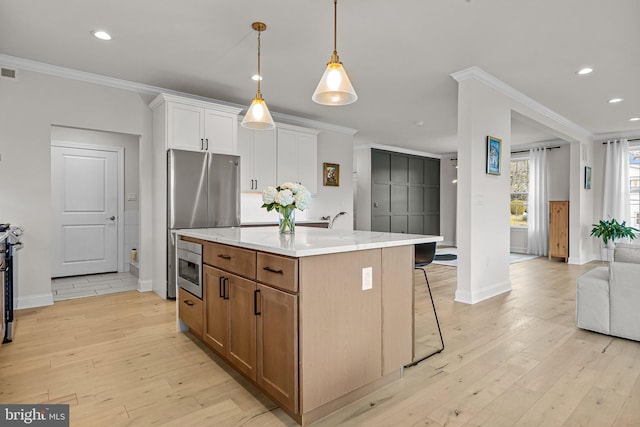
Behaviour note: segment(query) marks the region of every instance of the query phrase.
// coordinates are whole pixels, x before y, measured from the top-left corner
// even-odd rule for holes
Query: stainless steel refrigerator
[[[176,298],[175,247],[175,238],[171,233],[171,229],[196,228],[229,227],[240,225],[240,156],[176,150],[168,150],[167,217],[167,297]]]

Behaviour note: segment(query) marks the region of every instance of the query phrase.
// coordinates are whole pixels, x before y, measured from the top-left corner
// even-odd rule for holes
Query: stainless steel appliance
[[[202,299],[202,245],[181,240],[178,240],[176,254],[177,276],[177,283],[178,287],[185,289],[194,295]]]
[[[2,224],[0,227],[0,232],[8,232],[6,239],[0,242],[0,270],[2,273],[1,277],[0,289],[2,293],[0,300],[0,307],[2,310],[2,332],[0,339],[3,343],[7,343],[12,342],[13,338],[14,306],[14,298],[15,276],[14,268],[15,262],[15,251],[22,247],[21,237],[24,231],[22,227],[16,226],[10,226],[10,224]]]
[[[168,166],[167,225],[168,229],[167,246],[167,298],[176,298],[176,280],[175,245],[176,239],[170,230],[188,228],[231,227],[240,225],[240,157],[238,156],[176,150],[168,150]]]

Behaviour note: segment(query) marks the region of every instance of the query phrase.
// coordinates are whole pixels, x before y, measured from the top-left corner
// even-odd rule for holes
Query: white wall
[[[0,217],[2,221],[21,225],[25,228],[24,247],[19,253],[20,258],[16,291],[18,308],[46,305],[52,303],[50,278],[51,222],[50,149],[51,126],[60,126],[109,131],[141,136],[140,157],[140,193],[141,229],[140,256],[143,261],[146,253],[151,248],[150,209],[150,187],[151,183],[150,146],[151,113],[147,106],[151,98],[133,92],[21,70],[19,80],[0,79],[0,153],[2,157],[0,164]],[[151,265],[142,263],[140,273],[140,288],[151,276]]]
[[[124,227],[124,251],[119,255],[124,264],[124,271],[129,271],[130,254],[132,249],[138,247],[139,221],[139,205],[138,200],[139,194],[139,136],[119,133],[54,126],[51,129],[51,139],[56,141],[73,142],[124,148],[124,194],[119,202],[124,204],[124,219],[119,224]],[[135,200],[128,200],[127,194],[135,194]]]
[[[352,178],[353,166],[353,136],[340,133],[322,130],[318,135],[317,154],[317,193],[312,196],[312,203],[308,210],[302,211],[296,211],[296,220],[318,220],[324,216],[334,217],[338,212],[345,211],[348,215],[341,217],[334,222],[334,229],[353,229],[353,182]],[[262,202],[260,193],[241,193],[241,208],[242,222],[279,221],[277,212],[268,212],[262,208]],[[336,163],[340,165],[340,186],[323,186],[322,168],[324,163]],[[269,185],[276,186],[283,183],[275,182]]]

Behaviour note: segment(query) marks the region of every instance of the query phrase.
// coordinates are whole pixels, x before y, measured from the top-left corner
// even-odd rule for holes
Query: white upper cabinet
[[[238,151],[241,158],[241,191],[246,192],[261,192],[267,186],[276,186],[280,184],[276,180],[276,134],[275,130],[260,131],[255,131],[240,127],[238,127]]]
[[[150,105],[154,112],[154,121],[163,115],[166,123],[164,130],[166,134],[165,140],[166,148],[180,149],[194,151],[203,151],[226,154],[237,154],[237,116],[242,109],[175,96],[160,94]]]
[[[290,128],[281,128],[279,127],[277,131],[277,181],[279,185],[285,182],[298,182],[305,186],[313,195],[317,193],[318,174],[317,167],[317,132],[310,130],[307,132],[301,130]]]

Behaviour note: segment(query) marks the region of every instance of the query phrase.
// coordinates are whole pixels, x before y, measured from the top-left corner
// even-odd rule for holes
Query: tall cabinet
[[[565,263],[568,262],[569,252],[569,201],[550,201],[549,212],[549,259],[555,257],[564,258]]]

